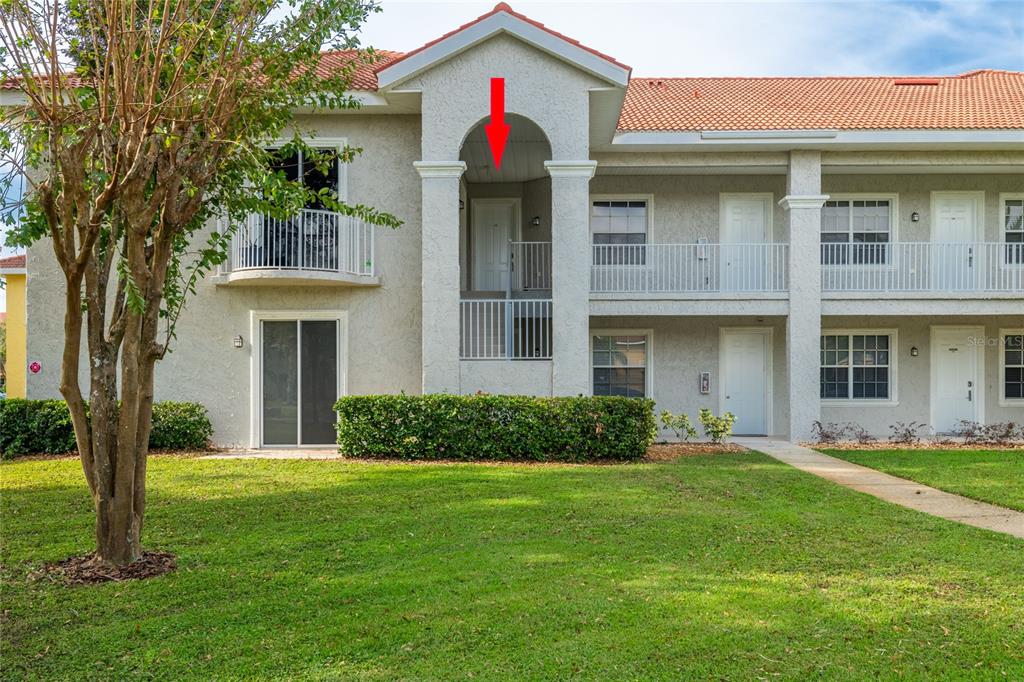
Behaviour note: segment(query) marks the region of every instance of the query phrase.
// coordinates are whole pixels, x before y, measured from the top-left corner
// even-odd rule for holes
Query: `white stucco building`
[[[331,403],[336,395],[406,392],[647,395],[672,411],[729,410],[739,416],[735,432],[808,438],[814,420],[852,421],[882,436],[895,421],[919,421],[946,432],[961,419],[989,422],[1024,419],[1024,73],[981,71],[939,78],[631,78],[630,68],[499,5],[491,12],[409,54],[385,53],[385,61],[356,73],[361,110],[302,114],[324,148],[347,143],[364,149],[355,161],[316,182],[336,183],[341,197],[393,213],[406,223],[398,230],[370,228],[314,209],[283,223],[256,216],[234,239],[231,261],[204,283],[179,324],[177,347],[158,367],[157,398],[202,401],[210,410],[218,443],[251,446],[319,445],[333,442]],[[29,397],[57,396],[61,340],[62,281],[48,242],[28,251],[28,359],[43,369],[27,377]],[[503,77],[511,135],[500,170],[495,169],[482,127],[490,118],[490,78]]]

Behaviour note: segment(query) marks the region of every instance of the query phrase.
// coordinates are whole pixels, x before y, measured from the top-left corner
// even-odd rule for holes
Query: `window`
[[[238,265],[249,267],[308,268],[323,270],[337,270],[339,266],[339,250],[341,222],[336,214],[315,212],[328,210],[323,201],[317,197],[306,201],[306,210],[283,219],[268,214],[261,217],[259,228],[240,233],[241,244],[237,248]],[[299,182],[316,191],[327,189],[335,198],[340,198],[340,165],[337,147],[317,148],[318,153],[330,154],[323,163],[317,163],[299,151],[284,154],[278,149],[270,149],[272,170],[282,172],[287,180]]]
[[[820,349],[820,398],[838,400],[892,400],[891,382],[893,335],[886,334],[828,333],[821,336]]]
[[[615,334],[594,334],[592,338],[593,395],[598,396],[610,396],[645,397],[647,393],[648,336],[640,334],[619,335]]]
[[[1002,398],[1006,401],[1024,401],[1024,330],[1014,330],[1002,334],[1001,356],[1002,364],[1002,381],[1003,387]]]
[[[831,199],[826,201],[822,210],[821,231],[821,261],[823,265],[883,265],[889,263],[889,244],[891,240],[893,199]]]
[[[313,160],[305,158],[301,151],[293,152],[286,156],[276,153],[271,165],[274,171],[283,171],[286,178],[291,181],[298,181],[316,191],[326,188],[332,192],[337,198],[339,190],[339,167],[338,150],[334,148],[317,148],[315,152],[334,155],[326,164],[325,168],[322,163],[319,168]],[[320,199],[312,199],[305,208],[322,210],[326,208]],[[279,152],[273,148],[270,152]]]
[[[1001,195],[1001,210],[1003,230],[1003,240],[1005,244],[1005,264],[1024,265],[1024,194],[1015,194],[1013,195]]]
[[[645,263],[647,235],[648,209],[648,201],[639,200],[593,200],[590,220],[592,243],[600,248],[594,249],[594,263],[598,265],[641,265]]]

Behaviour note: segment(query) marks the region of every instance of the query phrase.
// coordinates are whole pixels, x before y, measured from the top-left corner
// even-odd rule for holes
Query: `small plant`
[[[847,424],[846,430],[855,442],[859,444],[870,444],[876,442],[877,438],[866,429],[854,422],[851,422]]]
[[[733,425],[734,425],[736,418],[732,413],[728,412],[717,418],[709,409],[701,408],[699,412],[699,421],[701,422],[705,436],[713,443],[721,443],[731,435]]]
[[[962,439],[965,444],[976,445],[998,445],[1003,446],[1012,444],[1019,438],[1017,425],[1013,422],[998,422],[986,425],[970,420],[961,420],[952,435]]]
[[[921,439],[921,431],[927,428],[927,424],[913,421],[908,423],[899,422],[889,427],[891,433],[888,440],[892,443],[916,445],[920,443]]]
[[[1019,440],[1024,439],[1024,428],[1019,429],[1016,423],[1012,422],[997,422],[984,427],[985,432],[986,442],[996,445],[1003,446],[1010,445]]]
[[[659,421],[664,429],[671,430],[680,441],[685,442],[697,436],[697,431],[690,421],[688,415],[684,413],[675,414],[667,410],[663,410],[659,415]]]
[[[819,444],[830,444],[842,441],[847,432],[847,427],[841,424],[832,422],[824,422],[816,420],[812,426],[815,442]]]

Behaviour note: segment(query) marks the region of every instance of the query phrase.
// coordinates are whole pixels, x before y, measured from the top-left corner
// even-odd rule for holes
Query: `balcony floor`
[[[218,286],[250,287],[255,286],[302,286],[325,287],[372,287],[380,285],[380,278],[376,276],[359,275],[338,272],[271,268],[253,268],[218,274],[210,279]]]

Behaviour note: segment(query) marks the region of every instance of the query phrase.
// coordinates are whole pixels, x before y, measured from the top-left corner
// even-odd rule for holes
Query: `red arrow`
[[[491,78],[491,122],[485,125],[485,131],[494,161],[496,170],[500,170],[502,158],[510,131],[510,127],[504,120],[505,111],[504,98],[504,78]]]

